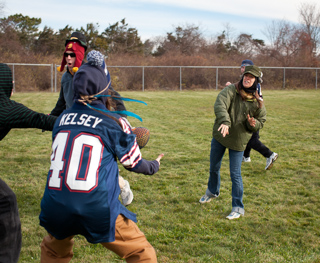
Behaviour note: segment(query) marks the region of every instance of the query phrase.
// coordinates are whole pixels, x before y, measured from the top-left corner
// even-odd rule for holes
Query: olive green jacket
[[[252,133],[257,131],[262,128],[264,123],[266,120],[266,109],[264,105],[261,109],[256,99],[243,101],[236,89],[235,84],[231,84],[223,89],[218,95],[214,106],[214,110],[216,118],[213,128],[213,137],[224,146],[233,150],[240,151],[244,151],[248,142],[252,135]],[[229,134],[224,138],[218,129],[222,123],[229,126]],[[251,127],[247,119],[247,113],[257,121],[255,127]]]

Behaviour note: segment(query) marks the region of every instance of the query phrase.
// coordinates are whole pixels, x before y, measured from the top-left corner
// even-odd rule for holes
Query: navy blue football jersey
[[[86,106],[76,103],[69,109],[64,111],[56,121],[52,135],[53,140],[52,147],[51,164],[47,179],[47,183],[41,205],[40,224],[57,239],[63,239],[72,235],[82,234],[90,243],[110,242],[114,241],[115,223],[117,216],[121,213],[126,217],[136,222],[136,215],[125,208],[120,202],[118,198],[120,191],[118,180],[118,169],[117,158],[124,167],[131,169],[138,165],[142,160],[141,154],[135,136],[125,121],[118,114],[111,114],[117,121],[96,110],[90,109]],[[101,104],[95,106],[105,109]]]

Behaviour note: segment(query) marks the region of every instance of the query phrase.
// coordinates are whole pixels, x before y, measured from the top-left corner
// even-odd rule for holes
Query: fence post
[[[218,90],[218,66],[216,69],[216,90]]]
[[[316,83],[315,88],[317,91],[317,80],[318,70],[316,68]]]
[[[55,72],[55,85],[54,83],[55,87],[54,91],[57,92],[57,70],[53,71]],[[56,63],[55,65],[55,70],[56,68]]]
[[[285,69],[284,67],[283,76],[283,89],[285,89]]]
[[[144,91],[144,65],[142,68],[142,91]]]
[[[182,91],[182,71],[181,68],[182,68],[180,65],[180,91]]]
[[[51,92],[53,92],[53,64],[51,64]]]

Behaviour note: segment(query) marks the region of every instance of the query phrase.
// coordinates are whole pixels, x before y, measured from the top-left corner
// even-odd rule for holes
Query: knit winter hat
[[[109,80],[107,77],[103,66],[105,66],[104,60],[104,56],[99,52],[94,50],[88,53],[87,59],[88,61],[86,64],[82,65],[75,75],[73,79],[74,99],[76,102],[80,102],[92,105],[97,104],[101,104],[105,105],[107,97],[100,97],[94,95],[108,95],[108,89],[111,83],[109,74]]]
[[[88,63],[90,63],[90,64],[102,67],[102,68],[105,72],[108,82],[109,84],[109,81],[111,86],[111,79],[110,74],[107,68],[105,61],[105,56],[100,53],[99,51],[93,50],[92,51],[88,53],[87,58]]]
[[[92,50],[92,51],[88,53],[87,58],[88,63],[92,65],[103,67],[104,64],[105,66],[104,59],[105,58],[103,54],[98,51],[94,50]]]
[[[108,94],[108,90],[111,85],[111,79],[104,60],[105,57],[98,51],[93,50],[87,54],[87,58],[88,62],[86,64],[82,65],[75,75],[73,79],[74,99],[75,102],[84,104],[90,108],[102,112],[107,113],[107,115],[114,114],[123,114],[134,117],[142,121],[141,117],[132,112],[126,111],[111,111],[106,109],[97,108],[91,105],[100,104],[105,105],[108,97],[113,96]],[[145,102],[128,98],[121,97],[119,96],[115,96],[114,99],[119,99],[121,100],[138,102],[147,105]]]
[[[248,59],[246,59],[242,61],[241,66],[241,67],[246,66],[251,66],[249,65],[253,66],[254,65],[252,61]]]

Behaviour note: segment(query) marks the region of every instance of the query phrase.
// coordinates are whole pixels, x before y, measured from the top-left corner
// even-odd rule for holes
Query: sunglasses
[[[69,55],[71,58],[76,57],[76,54],[74,53],[66,53],[65,51],[64,56],[65,57],[67,58]]]

